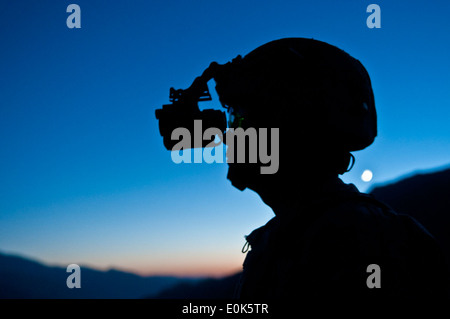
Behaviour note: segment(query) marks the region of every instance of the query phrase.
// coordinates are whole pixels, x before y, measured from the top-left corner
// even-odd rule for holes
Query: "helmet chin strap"
[[[356,161],[356,160],[353,154],[350,153],[350,158],[351,156],[350,162],[351,162],[349,166],[345,171],[344,173],[349,172],[353,167]]]

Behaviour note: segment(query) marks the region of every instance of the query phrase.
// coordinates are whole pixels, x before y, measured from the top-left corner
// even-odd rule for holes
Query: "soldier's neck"
[[[316,202],[320,202],[321,199],[326,198],[330,194],[339,190],[344,184],[337,175],[310,182],[300,181],[296,183],[292,183],[283,187],[278,187],[272,190],[271,194],[261,195],[261,197],[265,203],[271,207],[277,216],[287,216],[293,214],[300,214],[306,205],[307,206],[311,203]]]

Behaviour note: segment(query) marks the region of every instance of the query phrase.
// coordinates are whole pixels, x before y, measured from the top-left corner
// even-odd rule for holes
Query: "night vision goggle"
[[[194,132],[194,120],[202,120],[202,129],[215,128],[219,129],[224,137],[227,127],[237,128],[243,125],[244,118],[236,107],[229,106],[220,99],[222,106],[227,109],[228,115],[228,121],[225,112],[213,109],[206,109],[200,112],[198,102],[208,101],[212,100],[207,84],[209,80],[214,79],[217,81],[217,77],[229,76],[228,71],[233,67],[231,62],[224,65],[220,65],[216,62],[212,62],[202,75],[196,78],[188,89],[178,89],[170,88],[169,97],[170,104],[163,105],[161,109],[157,109],[155,112],[156,119],[159,120],[159,129],[166,149],[171,150],[178,141],[171,138],[172,133],[174,129],[182,127]],[[205,147],[215,140],[213,136],[210,141],[207,139],[202,141],[202,145],[191,144],[193,148],[198,147]],[[241,60],[239,56],[232,61]]]

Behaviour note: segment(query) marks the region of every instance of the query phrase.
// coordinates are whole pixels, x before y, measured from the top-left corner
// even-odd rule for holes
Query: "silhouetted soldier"
[[[215,79],[217,92],[223,105],[229,110],[232,121],[231,127],[254,128],[279,128],[279,170],[274,174],[260,174],[261,163],[229,163],[228,179],[239,189],[249,188],[258,193],[264,202],[272,208],[276,216],[264,226],[253,231],[247,238],[249,250],[245,260],[242,280],[239,292],[239,297],[286,298],[304,297],[331,299],[341,298],[402,297],[408,298],[447,297],[447,270],[433,237],[419,224],[408,216],[398,214],[368,195],[360,193],[354,185],[344,184],[338,176],[348,171],[354,160],[351,152],[361,150],[372,144],[377,134],[375,103],[369,75],[361,63],[336,47],[313,39],[287,38],[268,43],[251,52],[243,58],[239,57],[224,65],[211,64],[202,77]]]

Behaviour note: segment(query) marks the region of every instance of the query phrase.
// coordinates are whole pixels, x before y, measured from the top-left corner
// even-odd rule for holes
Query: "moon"
[[[365,169],[361,176],[362,181],[366,182],[370,182],[372,180],[373,176],[373,174],[371,170],[366,169],[366,171]]]

